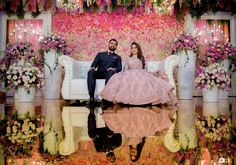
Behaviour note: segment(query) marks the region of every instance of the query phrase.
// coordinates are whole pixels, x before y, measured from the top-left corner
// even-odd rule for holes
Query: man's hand
[[[117,69],[110,67],[106,70],[109,71],[110,70],[115,71]]]
[[[92,67],[89,69],[95,71],[97,69],[94,67]]]

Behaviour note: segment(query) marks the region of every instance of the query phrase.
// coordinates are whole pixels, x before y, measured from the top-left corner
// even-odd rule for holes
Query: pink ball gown
[[[133,105],[137,105],[152,104],[152,105],[159,104],[176,104],[177,100],[173,93],[173,87],[165,80],[161,74],[154,74],[149,72],[142,68],[142,62],[138,58],[134,57],[129,57],[126,61],[125,65],[124,72],[120,72],[113,75],[103,90],[100,94],[103,99],[116,103],[121,103]]]
[[[162,131],[170,126],[172,122],[171,122],[170,118],[176,110],[176,107],[173,107],[173,108],[169,110],[165,109],[161,109],[157,107],[153,106],[153,107],[146,108],[142,107],[138,107],[122,108],[115,112],[111,109],[106,110],[102,115],[103,118],[106,124],[113,132],[117,133],[121,133],[126,139],[126,143],[129,145],[134,145],[140,143],[142,139],[142,137],[146,137],[154,135],[158,131]]]

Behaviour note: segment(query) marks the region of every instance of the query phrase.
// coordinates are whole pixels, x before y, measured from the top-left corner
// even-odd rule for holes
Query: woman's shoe
[[[115,155],[113,151],[109,151],[106,156],[107,160],[113,163],[114,161],[115,163],[116,159]]]
[[[136,162],[138,159],[138,151],[136,147],[138,146],[135,147],[131,146],[130,147],[130,159],[132,162]]]

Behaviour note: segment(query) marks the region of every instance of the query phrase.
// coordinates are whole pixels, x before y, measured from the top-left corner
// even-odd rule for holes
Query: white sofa
[[[90,110],[85,107],[64,106],[62,112],[62,119],[64,128],[65,136],[59,144],[59,154],[62,155],[69,155],[75,152],[79,147],[79,142],[82,141],[89,141],[91,140],[88,135],[88,124],[87,126],[88,120],[89,111]],[[178,141],[174,138],[174,133],[175,123],[177,122],[173,122],[169,128],[163,140],[165,147],[172,152],[176,152],[180,149],[180,145]],[[105,127],[105,122],[101,116],[102,112],[102,108],[96,108],[94,112],[95,112],[96,123],[96,127],[99,128]],[[172,118],[176,119],[176,111]]]
[[[59,64],[60,64],[65,67],[64,68],[65,72],[64,79],[62,83],[61,93],[64,100],[82,100],[89,99],[89,94],[87,88],[87,74],[92,62],[90,61],[78,61],[68,56],[63,55],[59,57]],[[148,61],[146,62],[147,70],[150,72],[155,72],[159,70],[164,71],[167,75],[169,79],[169,83],[176,88],[175,82],[173,76],[173,71],[174,67],[178,65],[179,61],[179,57],[176,55],[170,55],[163,60],[161,61]],[[95,98],[100,100],[99,94],[102,90],[103,89],[105,84],[105,80],[96,80]],[[176,94],[176,90],[174,90],[174,94]]]

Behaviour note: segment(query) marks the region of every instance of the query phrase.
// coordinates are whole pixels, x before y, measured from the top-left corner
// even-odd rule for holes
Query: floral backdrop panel
[[[182,20],[178,22],[174,16],[160,16],[153,13],[130,13],[118,11],[119,12],[107,13],[83,13],[85,14],[73,13],[68,14],[64,12],[56,13],[53,17],[53,22],[52,26],[53,32],[63,35],[68,42],[69,47],[73,49],[72,56],[79,60],[92,60],[98,52],[107,50],[108,41],[112,38],[118,39],[119,44],[117,49],[117,53],[122,56],[123,59],[129,55],[130,51],[130,46],[133,41],[135,41],[139,43],[147,60],[159,60],[171,54],[171,44],[176,36],[180,34],[184,29],[184,23]]]
[[[35,49],[39,48],[39,41],[42,36],[42,32],[43,20],[37,19],[38,20],[28,19],[24,19],[22,20],[8,20],[7,23],[7,43],[11,43],[10,44],[17,42],[28,42],[32,43],[33,49]]]
[[[220,40],[223,41],[230,42],[230,24],[229,20],[212,20],[202,19],[198,20],[196,19],[194,20],[195,34],[199,36],[200,41],[200,44],[204,45],[209,42]]]

